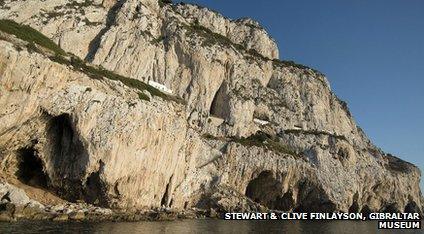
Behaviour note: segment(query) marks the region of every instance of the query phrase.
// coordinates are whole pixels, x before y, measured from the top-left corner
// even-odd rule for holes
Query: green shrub
[[[233,138],[233,142],[239,143],[246,146],[255,146],[265,148],[271,151],[278,153],[286,154],[291,155],[297,158],[300,158],[301,156],[288,146],[281,143],[277,137],[273,136],[270,135],[260,131],[257,133],[246,138]]]
[[[304,65],[296,63],[293,61],[283,61],[278,59],[274,59],[273,62],[273,63],[275,66],[292,67],[304,70],[310,70],[317,74],[318,75],[324,75],[319,71]]]
[[[284,130],[284,133],[287,134],[296,134],[313,135],[317,136],[322,135],[324,135],[331,136],[339,140],[342,140],[347,141],[347,139],[345,136],[341,135],[331,134],[327,132],[318,130],[312,130],[294,129],[287,129],[289,130]]]
[[[85,0],[84,2],[80,2],[80,3],[76,1],[72,1],[72,2],[66,4],[65,6],[69,8],[77,8],[86,7],[94,5],[94,2],[91,0]]]
[[[203,46],[210,46],[215,44],[219,44],[225,46],[229,46],[233,45],[237,47],[240,47],[240,45],[236,45],[229,39],[221,34],[215,33],[209,29],[205,27],[200,25],[197,22],[193,24],[187,27],[186,27],[191,33],[195,33],[200,36],[204,39],[202,45]]]
[[[52,51],[57,54],[66,55],[66,52],[60,48],[57,44],[41,33],[29,26],[25,25],[19,24],[11,20],[3,19],[0,22],[0,31],[10,34],[14,35],[18,38],[25,41],[39,45]]]
[[[284,144],[279,141],[278,137],[267,134],[263,132],[259,131],[259,132],[246,138],[230,137],[231,138],[216,137],[210,134],[205,134],[201,136],[208,140],[213,140],[233,142],[249,147],[255,146],[269,150],[274,152],[278,154],[286,154],[291,155],[296,158],[301,158],[303,157],[288,146]]]
[[[158,0],[159,6],[162,7],[168,4],[172,4],[172,0]]]
[[[139,80],[126,77],[105,69],[101,67],[96,67],[88,64],[76,56],[71,56],[70,61],[62,56],[56,56],[51,58],[53,61],[73,67],[73,69],[82,72],[91,78],[95,79],[99,79],[106,78],[108,79],[122,82],[126,86],[142,91],[146,90],[153,96],[159,97],[167,101],[173,101],[181,104],[185,104],[184,100],[174,96],[168,95],[153,87]],[[150,97],[149,99],[146,94],[139,94],[140,99],[150,101]]]
[[[138,93],[139,99],[143,100],[150,101],[150,99],[145,93],[141,92]]]
[[[156,44],[160,43],[166,39],[166,37],[162,35],[160,36],[159,37],[152,40],[151,43]]]

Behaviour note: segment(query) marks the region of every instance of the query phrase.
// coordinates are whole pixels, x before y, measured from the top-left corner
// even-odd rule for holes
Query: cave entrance
[[[292,207],[294,202],[292,196],[291,190],[284,194],[283,193],[282,183],[276,179],[271,171],[263,171],[256,178],[249,182],[248,186],[247,186],[245,195],[257,203],[259,203],[271,209],[286,211]]]
[[[43,162],[38,155],[37,151],[32,147],[24,148],[18,151],[18,169],[16,173],[18,180],[25,184],[35,187],[42,188],[47,188],[49,179],[44,170]]]
[[[82,193],[83,199],[88,203],[96,205],[96,206],[109,207],[109,203],[108,198],[106,195],[106,192],[107,188],[106,188],[104,183],[101,178],[101,174],[103,173],[104,169],[104,164],[100,159],[99,164],[99,169],[96,171],[91,173],[87,178]],[[115,186],[115,188],[119,197],[119,192]],[[117,184],[114,185],[117,186]]]
[[[48,163],[48,167],[52,169],[49,172],[50,178],[49,185],[55,192],[60,197],[69,201],[74,201],[82,199],[83,183],[84,179],[83,177],[86,167],[88,164],[88,154],[85,148],[71,116],[70,114],[65,113],[57,116],[49,116],[49,121],[46,127],[47,127],[46,139],[47,139],[45,147],[47,152],[46,156]]]
[[[405,213],[421,213],[421,209],[419,207],[414,201],[410,201],[406,206],[404,210]]]
[[[74,132],[72,126],[71,117],[67,114],[63,114],[55,117],[51,120],[51,125],[49,131],[49,135],[51,140],[53,144],[53,156],[61,156],[57,158],[60,163],[64,159],[71,156],[72,157],[76,147],[74,146],[76,139],[74,139]]]
[[[210,111],[210,115],[216,117],[223,119],[226,119],[227,116],[229,116],[229,108],[230,110],[229,103],[229,99],[227,94],[227,86],[225,82],[223,82],[218,90],[215,95],[211,104]]]

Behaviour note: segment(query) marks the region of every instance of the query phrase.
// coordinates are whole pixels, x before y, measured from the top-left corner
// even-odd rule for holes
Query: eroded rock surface
[[[61,60],[51,51],[31,48],[31,44],[3,32],[0,38],[0,153],[3,181],[9,181],[12,177],[26,184],[50,191],[63,199],[75,202],[80,200],[103,207],[140,209],[166,207],[177,209],[193,208],[248,211],[271,209],[289,211],[404,211],[409,212],[421,210],[420,172],[417,167],[385,153],[372,144],[353,119],[345,103],[332,93],[326,77],[318,71],[295,63],[277,60],[279,53],[275,42],[258,23],[250,19],[230,20],[217,13],[201,7],[187,4],[171,5],[155,0],[89,1],[40,0],[10,1],[6,0],[1,3],[0,17],[29,25],[43,33],[65,50],[79,57],[100,71],[109,70],[128,78],[122,81],[92,75],[91,70],[70,55]],[[164,85],[184,102],[179,102],[149,89],[142,91],[133,88],[139,85],[136,81],[154,81]]]

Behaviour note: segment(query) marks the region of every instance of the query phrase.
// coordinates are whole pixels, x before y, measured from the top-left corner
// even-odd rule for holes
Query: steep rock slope
[[[0,12],[0,16],[34,27],[56,42],[60,47],[93,64],[104,67],[130,79],[146,82],[153,81],[163,84],[172,90],[174,95],[183,99],[183,103],[157,97],[139,99],[137,92],[119,82],[90,78],[85,72],[73,69],[42,53],[16,49],[16,41],[9,39],[1,42],[1,85],[0,142],[4,175],[16,175],[23,150],[38,157],[47,181],[47,188],[70,200],[84,199],[88,202],[113,207],[134,207],[139,208],[165,206],[179,209],[192,207],[211,208],[222,210],[252,210],[261,209],[259,204],[271,209],[285,210],[364,211],[412,211],[421,209],[420,172],[415,166],[383,152],[372,144],[353,119],[346,105],[333,94],[324,75],[317,71],[291,62],[277,60],[279,53],[275,43],[258,23],[250,19],[230,20],[205,8],[187,4],[172,5],[154,0],[90,1],[37,0],[15,1],[4,0]]]

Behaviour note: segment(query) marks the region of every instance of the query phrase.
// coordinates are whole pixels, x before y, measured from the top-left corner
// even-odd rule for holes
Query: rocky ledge
[[[355,122],[346,102],[339,99],[332,91],[325,75],[315,69],[289,61],[282,61],[276,43],[258,23],[250,19],[232,20],[205,8],[188,4],[175,4],[160,0],[5,0],[0,2],[0,181],[2,188],[2,217],[18,218],[29,212],[28,218],[71,219],[98,216],[115,218],[115,214],[153,212],[164,209],[175,215],[184,212],[192,216],[229,211],[255,211],[259,210],[369,212],[376,211],[421,212],[423,203],[419,184],[421,173],[417,167],[376,147]],[[15,187],[27,195],[24,202],[10,198]],[[41,210],[42,215],[33,214],[33,209]]]

